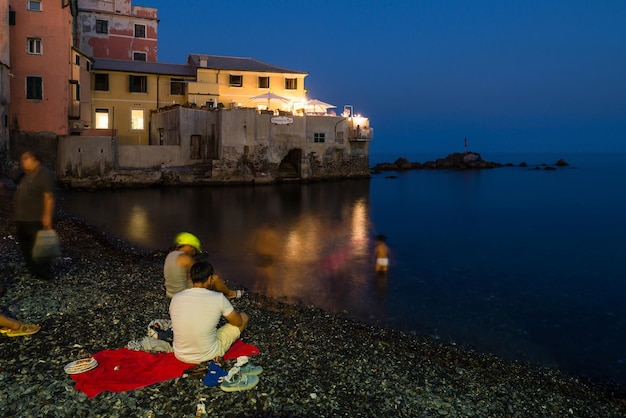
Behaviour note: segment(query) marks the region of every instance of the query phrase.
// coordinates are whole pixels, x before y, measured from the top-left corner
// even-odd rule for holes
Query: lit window
[[[95,73],[94,76],[94,90],[99,91],[109,91],[109,74],[105,73]]]
[[[27,3],[27,9],[33,11],[41,11],[42,9],[42,2],[39,0],[29,0]]]
[[[290,90],[296,90],[297,88],[297,79],[295,78],[286,78],[285,81],[285,89]]]
[[[147,54],[143,52],[134,52],[133,55],[133,60],[136,61],[147,61]]]
[[[136,24],[135,27],[135,37],[140,38],[145,38],[146,36],[146,26],[144,25],[140,25]]]
[[[314,143],[324,143],[325,141],[325,133],[314,133]]]
[[[96,33],[108,34],[108,21],[106,20],[102,20],[98,19],[97,21],[96,19]]]
[[[98,129],[108,129],[109,127],[109,110],[105,108],[96,108],[95,111],[95,128]]]
[[[40,38],[28,38],[27,41],[27,53],[30,54],[35,54],[39,55],[42,54],[42,43]]]
[[[130,75],[129,78],[129,91],[131,92],[146,93],[147,91],[147,76],[138,76]]]
[[[184,80],[182,79],[178,79],[172,78],[170,81],[170,95],[184,95]]]
[[[230,75],[229,84],[233,87],[242,87],[243,81],[243,76],[241,75]]]
[[[131,130],[143,130],[144,128],[144,113],[143,109],[131,109]]]
[[[43,97],[43,84],[42,86],[43,81],[42,77],[38,76],[26,76],[26,99],[41,100]]]
[[[269,88],[270,86],[270,81],[269,77],[260,77],[262,76],[258,77],[258,88]]]

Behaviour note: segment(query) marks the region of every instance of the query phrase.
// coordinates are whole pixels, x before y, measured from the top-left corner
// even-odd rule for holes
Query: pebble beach
[[[31,336],[10,338],[0,334],[0,417],[188,417],[200,416],[243,417],[626,417],[626,403],[619,388],[598,385],[554,370],[502,359],[417,335],[410,335],[357,322],[307,306],[289,305],[252,292],[233,302],[235,308],[250,315],[251,321],[241,338],[262,352],[251,360],[265,369],[258,385],[249,391],[227,393],[216,387],[209,387],[191,374],[128,392],[104,392],[91,399],[74,388],[74,382],[62,369],[68,362],[89,357],[102,350],[124,348],[129,341],[146,336],[146,326],[156,318],[168,318],[168,301],[163,290],[162,266],[166,250],[147,253],[109,236],[58,208],[54,226],[61,238],[63,255],[54,262],[55,279],[51,282],[31,278],[26,270],[16,241],[12,212],[13,191],[0,188],[0,273],[7,290],[0,298],[0,306],[14,314],[22,321],[41,324],[41,331]],[[196,415],[199,402],[204,402],[206,414]],[[233,289],[238,287],[236,278],[224,277]],[[232,365],[232,361],[222,365],[227,371]]]

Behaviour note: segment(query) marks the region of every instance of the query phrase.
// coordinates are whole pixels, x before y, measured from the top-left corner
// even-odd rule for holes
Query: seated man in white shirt
[[[203,261],[191,265],[190,273],[193,287],[175,294],[172,298],[169,309],[174,337],[173,346],[176,358],[183,362],[196,364],[222,357],[232,344],[237,340],[249,321],[249,316],[244,313],[237,312],[224,294],[211,290],[213,278],[213,268],[210,263]],[[222,316],[226,319],[227,323],[217,330],[218,322]]]

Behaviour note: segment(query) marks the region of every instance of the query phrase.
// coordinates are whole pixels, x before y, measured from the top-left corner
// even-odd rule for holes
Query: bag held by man
[[[52,258],[60,256],[61,254],[60,244],[58,235],[54,229],[41,229],[37,233],[34,246],[32,252],[32,258],[37,259]]]

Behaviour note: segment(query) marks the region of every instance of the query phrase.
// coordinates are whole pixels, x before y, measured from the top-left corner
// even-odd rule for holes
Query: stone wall
[[[293,117],[293,122],[283,125],[272,123],[272,115],[260,114],[253,109],[237,109],[225,111],[208,111],[178,107],[170,110],[153,114],[151,125],[151,137],[157,137],[160,145],[139,146],[119,145],[111,137],[66,137],[60,139],[57,172],[60,181],[74,187],[104,187],[164,184],[267,183],[282,181],[305,181],[369,176],[369,142],[362,140],[343,140],[349,128],[344,118],[330,117]],[[323,141],[318,141],[323,133]]]
[[[309,156],[310,160],[311,178],[316,179],[350,178],[353,177],[366,177],[370,175],[369,160],[368,156],[351,156],[340,150],[334,149],[330,149],[322,156],[310,154]]]

